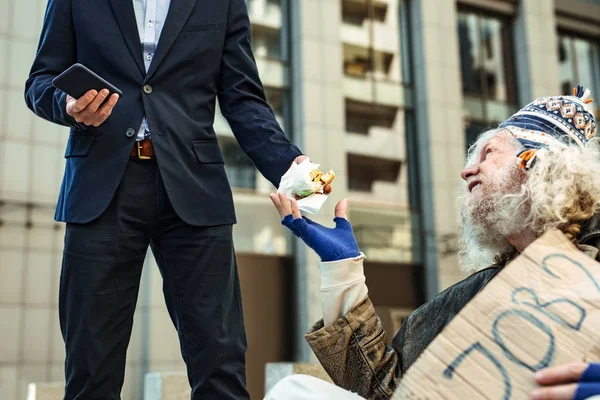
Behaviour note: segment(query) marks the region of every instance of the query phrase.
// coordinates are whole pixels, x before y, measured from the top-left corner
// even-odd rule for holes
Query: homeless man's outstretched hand
[[[347,200],[345,199],[336,204],[334,221],[337,227],[333,228],[328,228],[301,216],[296,200],[288,200],[286,196],[282,193],[269,195],[272,201],[283,219],[282,224],[289,228],[295,235],[299,237],[318,254],[323,262],[329,262],[358,257],[360,252],[349,221],[347,219],[346,208],[347,210]]]
[[[560,365],[544,369],[537,372],[535,377],[536,381],[541,387],[533,391],[531,395],[531,399],[536,400],[596,400],[600,399],[600,363],[593,363],[575,362],[573,363]]]

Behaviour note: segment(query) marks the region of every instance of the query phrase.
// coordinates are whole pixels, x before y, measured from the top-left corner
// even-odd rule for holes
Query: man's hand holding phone
[[[78,123],[82,123],[87,126],[99,127],[110,115],[119,98],[119,94],[113,93],[107,101],[106,99],[110,92],[106,89],[104,89],[99,92],[95,90],[90,90],[78,99],[76,99],[69,95],[66,98],[66,110],[67,114],[73,117]]]

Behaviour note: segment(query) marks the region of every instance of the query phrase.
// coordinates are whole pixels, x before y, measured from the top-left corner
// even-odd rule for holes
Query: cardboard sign
[[[502,270],[451,322],[436,338],[407,372],[392,399],[495,399],[529,399],[531,391],[535,388],[534,373],[542,368],[580,360],[599,361],[600,355],[600,264],[580,251],[560,232],[552,230],[527,247],[521,255]]]

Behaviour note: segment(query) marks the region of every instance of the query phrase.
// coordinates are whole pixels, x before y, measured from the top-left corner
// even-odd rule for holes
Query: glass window
[[[465,142],[467,151],[475,142],[479,134],[491,128],[491,127],[484,124],[473,121],[466,125],[465,134],[466,138]]]
[[[252,162],[249,158],[243,151],[237,143],[233,142],[228,142],[221,145],[224,157],[226,172],[231,185],[231,186],[241,188],[254,189],[256,184],[256,170]]]
[[[510,26],[509,21],[475,12],[467,11],[461,11],[458,15],[458,32],[460,44],[460,55],[463,89],[465,95],[507,103],[516,103],[514,76],[510,54]]]
[[[288,39],[287,20],[285,16],[287,15],[287,0],[246,0],[249,14],[252,24],[251,37],[254,54],[257,58],[269,58],[284,61],[288,61],[288,47],[287,43]]]
[[[558,48],[560,67],[560,71],[561,89],[564,94],[571,94],[573,88],[580,84],[592,91],[592,97],[600,97],[600,45],[598,41],[576,37],[567,34],[559,33]]]
[[[484,64],[482,65],[484,82],[484,87],[487,88],[487,97],[504,102],[508,101],[507,94],[507,84],[505,78],[505,65],[502,38],[502,25],[498,20],[490,19],[482,19],[482,44]]]
[[[280,60],[282,57],[281,44],[280,31],[268,28],[256,27],[252,29],[251,40],[255,58],[267,58]]]
[[[291,118],[290,93],[287,89],[271,87],[265,87],[265,96],[268,103],[273,109],[276,117],[282,128],[288,137],[290,137],[289,133],[291,128],[290,124]]]
[[[479,96],[483,96],[482,82],[479,74],[481,62],[481,58],[479,53],[480,47],[478,29],[477,16],[472,14],[459,13],[459,23],[458,28],[459,32],[461,70],[462,74],[463,90],[465,94],[471,94]]]
[[[511,55],[512,51],[511,38],[511,21],[506,19],[488,15],[475,11],[458,11],[458,33],[460,45],[460,55],[462,79],[464,98],[464,108],[466,116],[465,140],[467,148],[473,143],[481,132],[491,128],[512,115],[517,108],[516,103],[516,85]]]
[[[276,88],[269,88],[268,86],[265,90],[265,96],[267,101],[273,109],[276,116],[279,117],[283,117],[285,108],[284,103],[284,90]]]

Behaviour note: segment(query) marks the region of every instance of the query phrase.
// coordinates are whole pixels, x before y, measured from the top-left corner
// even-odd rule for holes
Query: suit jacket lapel
[[[126,43],[141,73],[144,75],[146,74],[145,68],[142,56],[142,48],[140,39],[132,0],[110,0],[110,1],[114,14]]]
[[[156,51],[146,76],[146,80],[150,79],[157,69],[174,43],[182,28],[187,21],[195,5],[197,0],[171,0],[167,17],[159,39]],[[112,0],[115,1],[125,1],[123,0]]]

